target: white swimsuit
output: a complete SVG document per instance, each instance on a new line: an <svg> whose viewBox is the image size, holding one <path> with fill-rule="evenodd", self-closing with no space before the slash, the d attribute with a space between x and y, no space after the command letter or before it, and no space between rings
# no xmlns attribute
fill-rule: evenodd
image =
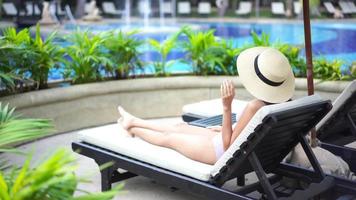
<svg viewBox="0 0 356 200"><path fill-rule="evenodd" d="M224 150L222 137L222 133L218 133L216 136L214 136L212 140L214 147L217 160L224 154Z"/></svg>

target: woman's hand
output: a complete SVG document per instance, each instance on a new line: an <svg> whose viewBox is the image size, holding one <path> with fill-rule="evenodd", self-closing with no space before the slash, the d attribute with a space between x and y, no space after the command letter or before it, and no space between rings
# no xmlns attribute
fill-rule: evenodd
<svg viewBox="0 0 356 200"><path fill-rule="evenodd" d="M235 91L234 86L231 80L225 80L221 85L221 95L223 107L224 110L231 110L232 101L233 101L235 95Z"/></svg>

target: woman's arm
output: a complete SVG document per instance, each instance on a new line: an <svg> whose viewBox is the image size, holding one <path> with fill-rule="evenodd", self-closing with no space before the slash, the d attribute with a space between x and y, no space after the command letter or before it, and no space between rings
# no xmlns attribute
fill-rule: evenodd
<svg viewBox="0 0 356 200"><path fill-rule="evenodd" d="M226 150L230 145L231 138L232 134L232 130L231 111L232 103L235 93L234 86L232 82L233 81L229 81L225 80L221 86L221 95L223 107L223 112L222 131L222 135L224 150Z"/></svg>
<svg viewBox="0 0 356 200"><path fill-rule="evenodd" d="M251 119L259 109L265 105L262 101L256 99L251 101L247 104L247 105L239 118L237 123L234 129L231 137L230 140L229 147L239 135L249 122Z"/></svg>

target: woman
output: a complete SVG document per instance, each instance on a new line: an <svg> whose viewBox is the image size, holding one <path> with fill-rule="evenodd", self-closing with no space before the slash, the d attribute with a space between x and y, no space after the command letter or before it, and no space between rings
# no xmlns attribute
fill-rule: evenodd
<svg viewBox="0 0 356 200"><path fill-rule="evenodd" d="M251 119L260 108L268 104L285 102L291 98L294 92L294 76L287 58L281 53L273 48L261 47L255 47L242 52L237 59L237 63L240 79L246 89L256 98L248 103L234 128L232 128L231 115L231 106L235 93L234 84L230 81L224 81L221 86L221 96L223 107L223 122L221 128L205 128L197 127L186 124L172 125L156 124L136 117L127 112L121 107L118 108L121 115L120 122L124 128L132 135L140 138L152 144L173 149L193 160L209 164L214 164L236 139Z"/></svg>

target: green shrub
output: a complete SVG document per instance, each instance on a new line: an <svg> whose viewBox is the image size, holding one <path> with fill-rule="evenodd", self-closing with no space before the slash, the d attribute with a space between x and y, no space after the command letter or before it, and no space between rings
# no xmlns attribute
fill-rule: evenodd
<svg viewBox="0 0 356 200"><path fill-rule="evenodd" d="M18 116L14 114L15 108L11 108L7 105L3 106L0 101L0 153L2 152L14 150L12 146L16 143L34 139L48 135L53 128L50 120L42 119L23 119Z"/></svg>
<svg viewBox="0 0 356 200"><path fill-rule="evenodd" d="M113 65L106 66L106 70L110 73L113 73L116 79L124 78L128 77L130 72L134 73L138 70L143 68L143 64L139 58L140 53L138 49L143 43L143 41L134 37L134 35L138 33L137 31L134 31L126 33L120 31L118 32L109 32L105 41L104 46L108 51L109 56L113 63Z"/></svg>
<svg viewBox="0 0 356 200"><path fill-rule="evenodd" d="M74 197L74 193L76 190L78 183L82 181L76 177L74 171L76 167L73 156L68 152L62 149L55 152L51 157L37 165L31 169L30 166L31 156L29 156L20 170L15 168L11 171L4 174L0 172L0 199L5 200L43 200L47 199L54 200L103 200L112 199L117 193L121 189L122 185L120 185L112 190L107 192L94 194L87 194L80 196Z"/></svg>
<svg viewBox="0 0 356 200"><path fill-rule="evenodd" d="M173 60L167 61L167 57L168 55L172 50L172 49L176 47L177 43L177 39L180 33L180 32L177 33L169 37L165 40L162 42L158 41L154 39L149 39L148 42L153 48L155 51L159 53L161 57L160 61L153 62L153 64L155 71L155 75L158 76L164 75L163 76L169 75L167 71L167 68L171 67L176 61L177 60Z"/></svg>
<svg viewBox="0 0 356 200"><path fill-rule="evenodd" d="M293 69L294 73L296 77L306 77L306 64L304 58L301 58L299 54L300 52L300 48L298 47L287 44L276 44L275 47L287 57Z"/></svg>
<svg viewBox="0 0 356 200"><path fill-rule="evenodd" d="M320 59L314 60L313 65L314 78L318 78L324 80L340 80L344 79L344 78L341 73L341 69L340 69L343 63L341 60L328 61L324 58Z"/></svg>
<svg viewBox="0 0 356 200"><path fill-rule="evenodd" d="M198 32L194 31L188 27L184 27L181 31L187 38L188 40L183 43L183 48L187 53L188 57L192 62L193 72L198 75L209 75L218 74L223 72L227 73L227 69L223 64L223 60L222 56L226 51L222 46L217 40L217 39L214 35L214 30L210 30L206 32ZM215 69L218 67L219 71Z"/></svg>
<svg viewBox="0 0 356 200"><path fill-rule="evenodd" d="M58 45L53 42L53 41L56 36L56 32L52 32L49 36L47 36L45 40L42 40L40 32L40 27L37 23L36 29L35 38L31 38L29 47L27 48L34 53L27 71L31 74L31 79L37 82L40 89L47 88L48 86L47 82L49 73L52 68L58 68L61 64L65 62L64 57L65 53L63 49Z"/></svg>
<svg viewBox="0 0 356 200"><path fill-rule="evenodd" d="M252 30L251 34L253 41L252 45L255 46L271 46L270 42L270 38L269 34L267 34L263 32L262 32L261 36L257 36L259 35L253 31Z"/></svg>
<svg viewBox="0 0 356 200"><path fill-rule="evenodd" d="M50 69L58 66L63 62L64 52L61 47L53 43L56 33L54 32L51 34L43 41L40 34L40 26L37 24L36 29L35 37L32 38L28 29L17 32L15 28L9 28L4 31L2 41L3 50L0 50L0 64L3 68L3 72L14 74L15 71L21 79L25 79L30 78L35 84L36 88L48 88L47 82Z"/></svg>
<svg viewBox="0 0 356 200"><path fill-rule="evenodd" d="M351 72L351 76L354 78L356 78L356 61L352 62L352 63L350 67Z"/></svg>
<svg viewBox="0 0 356 200"><path fill-rule="evenodd" d="M82 31L78 30L73 33L67 38L72 44L72 45L66 48L67 53L70 57L70 61L66 63L64 75L67 78L72 78L72 83L76 84L93 82L102 80L103 77L101 73L109 66L113 66L114 65L105 52L103 48L104 43L107 38L104 34L92 34L88 31Z"/></svg>
<svg viewBox="0 0 356 200"><path fill-rule="evenodd" d="M31 59L35 54L27 48L29 45L31 40L30 35L28 29L24 29L18 32L12 27L4 30L3 35L0 39L0 65L1 81L8 90L14 92L17 88L14 86L19 84L21 86L25 83L29 82L24 75L27 70L27 67L30 65Z"/></svg>

